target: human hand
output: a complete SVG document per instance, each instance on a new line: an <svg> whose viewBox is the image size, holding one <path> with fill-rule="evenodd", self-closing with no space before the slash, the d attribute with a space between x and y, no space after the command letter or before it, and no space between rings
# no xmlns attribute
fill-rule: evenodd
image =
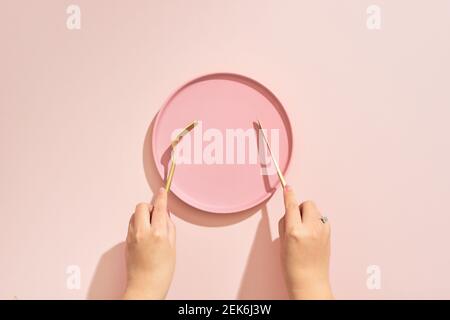
<svg viewBox="0 0 450 320"><path fill-rule="evenodd" d="M322 223L321 219L321 215L315 205L312 201L306 201L299 206L294 192L290 186L286 186L284 190L285 216L279 221L279 228L281 247L281 256L286 282L290 296L294 299L333 299L329 279L330 233L330 226L329 222Z"/></svg>
<svg viewBox="0 0 450 320"><path fill-rule="evenodd" d="M154 202L154 206L144 203L137 204L135 212L130 219L127 238L127 252L126 256L127 264L127 286L123 299L164 299L170 286L175 266L175 227L168 213L167 204L167 193L163 187L158 192Z"/></svg>

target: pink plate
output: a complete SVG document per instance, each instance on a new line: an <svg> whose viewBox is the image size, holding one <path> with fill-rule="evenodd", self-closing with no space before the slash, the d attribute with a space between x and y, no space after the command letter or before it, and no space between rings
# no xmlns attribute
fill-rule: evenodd
<svg viewBox="0 0 450 320"><path fill-rule="evenodd" d="M241 211L254 207L270 197L279 183L275 168L271 162L262 138L259 145L254 122L260 120L266 132L273 151L278 157L281 170L286 173L292 153L292 130L287 114L279 101L267 88L255 81L241 75L220 73L200 77L186 84L173 94L158 114L155 121L152 134L153 157L161 177L165 180L170 156L170 142L175 130L183 128L194 120L200 120L199 124L192 132L185 136L177 148L177 165L172 183L171 190L175 195L188 204L201 210L216 213L229 213ZM255 147L266 156L259 157Z"/></svg>

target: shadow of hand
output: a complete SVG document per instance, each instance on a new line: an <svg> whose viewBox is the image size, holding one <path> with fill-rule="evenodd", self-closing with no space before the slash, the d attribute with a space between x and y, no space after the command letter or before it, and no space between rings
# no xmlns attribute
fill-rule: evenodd
<svg viewBox="0 0 450 320"><path fill-rule="evenodd" d="M126 284L126 271L125 248L125 243L123 242L116 245L103 254L97 266L93 277L90 284L87 296L87 299L99 300L108 299L120 299L124 292Z"/></svg>
<svg viewBox="0 0 450 320"><path fill-rule="evenodd" d="M261 214L261 220L260 220L242 279L237 299L287 299L288 297L283 277L280 259L280 248L279 237L272 242L268 214L266 206L263 206Z"/></svg>

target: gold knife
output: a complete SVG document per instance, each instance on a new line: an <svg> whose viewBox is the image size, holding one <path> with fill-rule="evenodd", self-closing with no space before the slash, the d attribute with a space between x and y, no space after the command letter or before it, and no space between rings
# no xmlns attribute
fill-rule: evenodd
<svg viewBox="0 0 450 320"><path fill-rule="evenodd" d="M259 130L262 134L263 138L268 149L272 160L276 168L277 174L281 183L282 187L285 188L287 184L285 179L275 158L270 147L267 137L259 120L257 120L257 125L258 123Z"/></svg>

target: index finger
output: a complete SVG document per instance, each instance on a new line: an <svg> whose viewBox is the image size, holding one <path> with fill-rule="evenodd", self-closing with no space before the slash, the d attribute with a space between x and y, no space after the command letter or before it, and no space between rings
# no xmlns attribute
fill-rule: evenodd
<svg viewBox="0 0 450 320"><path fill-rule="evenodd" d="M284 197L285 211L286 209L285 216L285 222L287 227L290 227L298 225L302 223L302 220L299 207L298 201L296 197L295 193L291 186L287 185L286 186L283 191Z"/></svg>

